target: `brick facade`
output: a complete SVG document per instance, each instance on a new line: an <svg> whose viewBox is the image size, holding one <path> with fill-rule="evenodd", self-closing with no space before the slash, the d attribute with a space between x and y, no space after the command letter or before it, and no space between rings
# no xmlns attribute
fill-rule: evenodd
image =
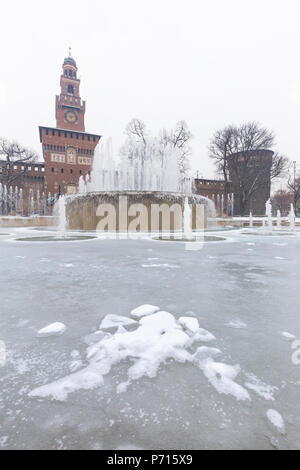
<svg viewBox="0 0 300 470"><path fill-rule="evenodd" d="M91 171L93 163L94 150L101 136L80 132L76 132L64 129L45 127L40 127L40 140L42 144L44 161L45 161L45 189L46 193L55 194L71 194L76 192L80 176L83 176L85 180L89 175Z"/></svg>
<svg viewBox="0 0 300 470"><path fill-rule="evenodd" d="M33 213L43 215L48 215L51 211L51 204L49 206L45 192L45 167L44 163L35 163L17 163L13 168L16 175L18 176L10 187L5 189L7 192L6 203L9 207L11 213L23 216L27 216ZM5 182L6 163L5 161L0 161L0 176L3 176ZM6 213L5 208L0 206L0 213ZM4 186L1 185L0 191L4 191ZM2 196L0 203L4 204Z"/></svg>

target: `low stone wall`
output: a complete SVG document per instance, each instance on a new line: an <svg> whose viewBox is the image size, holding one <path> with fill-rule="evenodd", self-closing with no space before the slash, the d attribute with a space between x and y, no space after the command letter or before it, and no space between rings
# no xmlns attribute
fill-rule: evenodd
<svg viewBox="0 0 300 470"><path fill-rule="evenodd" d="M52 226L57 226L58 222L57 217L49 216L33 216L29 217L9 216L0 216L0 227L32 227L39 226L43 227Z"/></svg>
<svg viewBox="0 0 300 470"><path fill-rule="evenodd" d="M184 212L185 196L177 193L152 192L144 191L116 191L114 192L104 192L90 193L83 195L70 196L66 200L66 210L68 225L69 229L81 230L118 231L122 232L151 231L181 231L183 226L183 216ZM188 197L190 207L192 211L192 227L199 230L203 229L206 225L208 209L208 203L207 199L197 195L192 195Z"/></svg>

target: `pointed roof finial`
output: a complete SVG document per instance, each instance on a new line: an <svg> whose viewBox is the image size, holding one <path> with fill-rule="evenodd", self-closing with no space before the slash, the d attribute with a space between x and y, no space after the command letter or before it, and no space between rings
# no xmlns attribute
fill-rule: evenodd
<svg viewBox="0 0 300 470"><path fill-rule="evenodd" d="M71 57L71 47L69 45L69 57Z"/></svg>

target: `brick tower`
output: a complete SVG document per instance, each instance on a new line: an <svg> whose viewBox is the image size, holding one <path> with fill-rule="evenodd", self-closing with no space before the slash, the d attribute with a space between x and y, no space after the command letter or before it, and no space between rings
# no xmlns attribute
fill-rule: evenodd
<svg viewBox="0 0 300 470"><path fill-rule="evenodd" d="M68 56L64 60L60 82L61 91L59 96L56 96L56 128L39 126L40 140L42 144L45 166L45 191L51 195L58 194L71 194L77 191L79 179L81 175L86 179L91 171L93 162L94 150L99 141L101 136L85 132L85 101L81 101L79 89L80 85L80 81L77 77L77 65L70 52Z"/></svg>
<svg viewBox="0 0 300 470"><path fill-rule="evenodd" d="M85 130L84 118L85 114L85 101L81 102L80 91L79 93L80 81L77 77L77 71L78 71L75 60L74 60L69 53L69 57L65 58L63 65L63 69L60 81L61 92L59 96L56 96L56 124L57 128L69 129L84 132Z"/></svg>

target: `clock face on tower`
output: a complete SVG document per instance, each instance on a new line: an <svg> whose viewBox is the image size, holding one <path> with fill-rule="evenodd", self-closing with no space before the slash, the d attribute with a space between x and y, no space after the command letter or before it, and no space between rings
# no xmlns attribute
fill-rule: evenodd
<svg viewBox="0 0 300 470"><path fill-rule="evenodd" d="M64 117L67 122L73 124L77 122L78 118L77 112L68 110L64 113Z"/></svg>

